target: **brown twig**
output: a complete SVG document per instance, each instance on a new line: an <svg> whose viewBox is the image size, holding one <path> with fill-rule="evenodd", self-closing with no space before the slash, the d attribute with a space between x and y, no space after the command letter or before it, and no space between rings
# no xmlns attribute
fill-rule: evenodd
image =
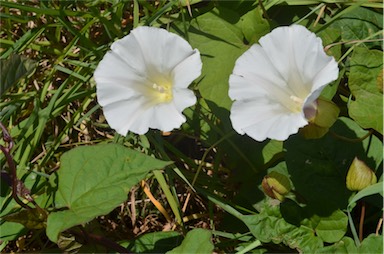
<svg viewBox="0 0 384 254"><path fill-rule="evenodd" d="M147 196L159 211L161 212L168 222L168 223L172 223L172 219L171 218L166 210L161 204L152 194L149 188L144 180L142 180L141 183L141 187L142 187L144 191Z"/></svg>
<svg viewBox="0 0 384 254"><path fill-rule="evenodd" d="M268 19L266 20L271 20L267 13L267 12L262 2L262 0L257 1L259 2L259 5L263 13L264 18Z"/></svg>
<svg viewBox="0 0 384 254"><path fill-rule="evenodd" d="M131 219L132 227L135 227L136 221L136 204L135 193L137 189L138 188L133 188L131 191L130 195L130 199L131 205L130 203Z"/></svg>
<svg viewBox="0 0 384 254"><path fill-rule="evenodd" d="M380 218L378 224L376 228L375 235L378 236L379 235L379 231L383 223L383 218Z"/></svg>
<svg viewBox="0 0 384 254"><path fill-rule="evenodd" d="M317 27L316 26L320 20L321 16L324 14L326 7L326 5L323 5L320 10L318 15L313 25L313 27Z"/></svg>
<svg viewBox="0 0 384 254"><path fill-rule="evenodd" d="M359 225L359 237L360 243L363 239L363 227L365 215L366 205L365 207L365 203L363 200L361 203L361 211Z"/></svg>
<svg viewBox="0 0 384 254"><path fill-rule="evenodd" d="M356 40L346 41L338 42L330 44L325 47L324 46L324 51L327 51L332 47L339 45L346 44L363 43L370 42L374 42L383 41L384 39L380 39L382 38L378 39L372 39L360 40Z"/></svg>

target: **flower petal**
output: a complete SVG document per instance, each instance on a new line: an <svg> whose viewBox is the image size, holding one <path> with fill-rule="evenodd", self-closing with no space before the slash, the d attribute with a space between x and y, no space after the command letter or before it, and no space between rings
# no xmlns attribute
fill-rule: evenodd
<svg viewBox="0 0 384 254"><path fill-rule="evenodd" d="M173 93L173 98L174 96L173 102L176 109L180 112L181 112L186 108L191 106L195 104L197 100L196 97L192 91L188 89L175 89Z"/></svg>
<svg viewBox="0 0 384 254"><path fill-rule="evenodd" d="M128 130L138 134L143 134L147 132L149 127L149 123L150 119L143 117L150 113L154 108L144 106L147 104L146 98L139 96L133 97L128 100L123 100L108 104L103 107L103 111L107 121L110 126L116 130L116 132L124 136L127 134Z"/></svg>
<svg viewBox="0 0 384 254"><path fill-rule="evenodd" d="M161 75L165 73L169 74L173 69L177 65L195 52L189 44L181 37L165 30L152 27L143 26L137 28L132 31L134 37L140 47L141 53L146 64L146 71L150 71L152 76Z"/></svg>
<svg viewBox="0 0 384 254"><path fill-rule="evenodd" d="M253 81L252 79L232 74L229 79L229 97L233 100L243 100L252 99L257 97L261 97L262 98L266 96L268 96L268 92L261 87L263 86L257 86L258 83Z"/></svg>
<svg viewBox="0 0 384 254"><path fill-rule="evenodd" d="M102 107L103 106L120 100L126 100L139 94L143 93L150 85L146 78L138 75L136 71L130 68L128 68L121 58L117 56L114 52L108 52L100 63L94 74L94 77L97 83L97 93L98 101Z"/></svg>
<svg viewBox="0 0 384 254"><path fill-rule="evenodd" d="M166 103L164 104L160 104L156 106L154 110L155 114L152 116L154 117L152 122L150 126L150 128L154 129L158 129L167 132L179 127L186 121L186 119L181 112L177 109L173 103Z"/></svg>
<svg viewBox="0 0 384 254"><path fill-rule="evenodd" d="M316 74L312 80L313 85L311 93L312 92L313 92L320 89L321 90L328 84L338 78L339 71L337 62L333 58Z"/></svg>
<svg viewBox="0 0 384 254"><path fill-rule="evenodd" d="M308 93L319 88L314 86L313 79L329 62L334 62L335 67L337 68L337 64L332 57L326 55L323 48L321 39L304 27L299 25L294 25L287 27L279 27L275 29L269 34L261 38L259 42L262 47L276 68L285 79L287 83L299 98L305 98ZM328 83L333 80L329 80Z"/></svg>
<svg viewBox="0 0 384 254"><path fill-rule="evenodd" d="M302 114L289 112L288 110L279 104L268 101L268 99L259 98L259 100L239 101L235 101L232 106L230 118L234 128L238 133L243 134L245 133L249 136L258 141L262 141L268 138L279 140L285 140L292 134L296 133L298 129L308 124Z"/></svg>
<svg viewBox="0 0 384 254"><path fill-rule="evenodd" d="M123 62L126 64L121 65L142 76L146 76L146 63L142 51L142 45L138 41L133 34L133 29L132 33L114 42L111 46L111 50L116 58L120 58L120 63ZM110 67L112 68L116 67L116 64L114 64Z"/></svg>
<svg viewBox="0 0 384 254"><path fill-rule="evenodd" d="M254 44L251 48L246 51L236 62L233 72L234 75L240 76L245 78L254 79L262 79L269 83L282 88L286 89L287 84L284 78L278 70L277 70L264 50L260 45ZM259 88L273 95L273 91L268 91L275 88L266 85L255 83L254 86L263 86Z"/></svg>
<svg viewBox="0 0 384 254"><path fill-rule="evenodd" d="M187 88L191 83L194 80L201 75L202 63L200 56L200 52L196 49L195 49L192 54L185 59L178 63L172 71L171 73L175 89L176 88Z"/></svg>

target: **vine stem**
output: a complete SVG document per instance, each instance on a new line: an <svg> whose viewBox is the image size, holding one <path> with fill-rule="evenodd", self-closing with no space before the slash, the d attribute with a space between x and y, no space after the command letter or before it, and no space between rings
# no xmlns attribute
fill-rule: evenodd
<svg viewBox="0 0 384 254"><path fill-rule="evenodd" d="M332 47L339 45L346 44L363 43L370 42L374 42L383 41L384 39L368 39L364 40L356 40L346 41L338 42L327 45L324 49L324 51L327 51Z"/></svg>
<svg viewBox="0 0 384 254"><path fill-rule="evenodd" d="M373 130L371 129L370 129L367 134L366 134L362 137L361 138L357 138L353 139L354 138L348 138L340 135L330 130L329 132L336 138L344 141L352 143L356 143L361 142L367 138L371 135L373 134Z"/></svg>
<svg viewBox="0 0 384 254"><path fill-rule="evenodd" d="M10 170L11 176L12 192L12 196L15 201L22 207L26 209L31 210L32 208L23 202L22 202L18 196L19 189L22 190L23 188L22 184L17 178L16 166L10 153L14 145L13 139L3 124L0 121L0 127L2 130L3 140L9 145L6 147L0 144L0 149L4 154L6 158Z"/></svg>

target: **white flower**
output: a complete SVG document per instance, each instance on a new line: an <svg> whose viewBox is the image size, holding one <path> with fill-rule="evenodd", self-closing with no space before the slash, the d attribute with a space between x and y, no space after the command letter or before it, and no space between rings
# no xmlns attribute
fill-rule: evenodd
<svg viewBox="0 0 384 254"><path fill-rule="evenodd" d="M163 29L150 27L140 27L135 29L128 35L112 44L111 51L107 52L95 71L94 76L96 83L98 103L102 106L105 117L110 126L122 135L126 135L129 130L137 134L145 134L149 128L158 129L164 131L170 131L181 126L186 120L182 113L184 109L197 103L194 93L187 88L193 80L200 76L202 65L199 51L194 49L181 37Z"/></svg>
<svg viewBox="0 0 384 254"><path fill-rule="evenodd" d="M338 66L335 60L324 52L321 39L301 25L293 25L288 27L279 27L258 40L260 45L255 44L237 60L232 74L229 80L229 95L233 102L230 118L234 129L241 134L245 133L257 141L262 141L268 138L279 140L284 140L304 126L316 116L316 100L325 86L332 81L336 80L338 76Z"/></svg>

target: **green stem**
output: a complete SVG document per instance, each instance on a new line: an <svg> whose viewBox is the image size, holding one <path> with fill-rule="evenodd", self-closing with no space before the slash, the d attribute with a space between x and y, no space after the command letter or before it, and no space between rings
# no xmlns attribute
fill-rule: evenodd
<svg viewBox="0 0 384 254"><path fill-rule="evenodd" d="M357 143L361 142L367 138L371 135L372 135L373 131L372 128L367 134L360 138L357 138L353 139L342 136L330 130L329 132L336 138L347 142L353 143Z"/></svg>

